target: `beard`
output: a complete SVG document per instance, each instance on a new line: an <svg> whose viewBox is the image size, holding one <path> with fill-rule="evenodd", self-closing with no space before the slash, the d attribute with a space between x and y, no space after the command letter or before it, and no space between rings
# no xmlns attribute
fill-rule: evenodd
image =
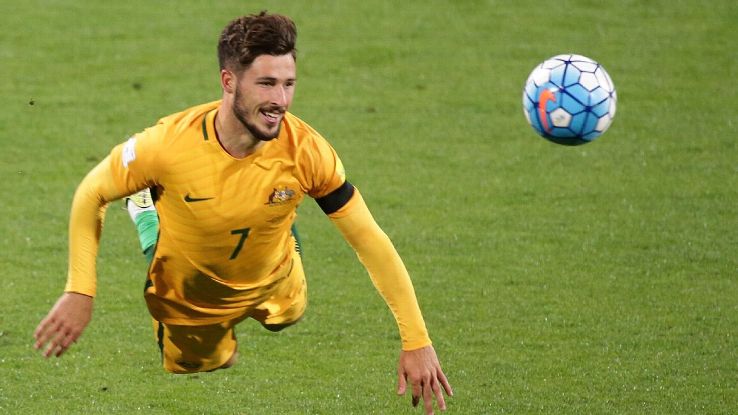
<svg viewBox="0 0 738 415"><path fill-rule="evenodd" d="M235 116L250 133L255 139L262 141L270 141L276 138L279 134L281 130L281 121L275 132L266 132L258 128L254 123L250 122L247 118L248 111L241 106L242 96L238 87L236 88L232 110Z"/></svg>

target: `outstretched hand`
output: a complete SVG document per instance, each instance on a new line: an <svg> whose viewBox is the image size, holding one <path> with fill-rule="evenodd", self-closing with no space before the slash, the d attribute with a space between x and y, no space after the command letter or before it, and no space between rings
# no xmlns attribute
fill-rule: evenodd
<svg viewBox="0 0 738 415"><path fill-rule="evenodd" d="M43 355L48 358L53 355L59 358L79 337L92 318L93 298L79 293L67 292L60 297L44 319L39 324L34 332L35 343L34 347L38 350L45 348Z"/></svg>
<svg viewBox="0 0 738 415"><path fill-rule="evenodd" d="M424 403L425 413L429 415L433 414L433 401L434 395L440 411L446 411L446 406L443 391L449 396L453 396L453 391L445 375L442 370L434 349L430 345L420 349L409 351L402 351L400 357L398 368L398 374L399 380L397 393L404 396L409 382L412 390L412 406L417 406L422 395Z"/></svg>

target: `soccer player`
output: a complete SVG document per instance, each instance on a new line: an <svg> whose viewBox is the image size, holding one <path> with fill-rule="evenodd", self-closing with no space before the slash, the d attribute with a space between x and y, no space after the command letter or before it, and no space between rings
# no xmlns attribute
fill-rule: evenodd
<svg viewBox="0 0 738 415"><path fill-rule="evenodd" d="M298 205L306 195L315 199L357 254L396 319L402 342L398 371L398 393L403 394L410 383L414 406L422 396L426 412L432 414L434 397L440 409L446 409L443 393L453 393L431 344L408 273L388 237L374 221L358 190L346 180L342 163L329 143L305 122L288 112L296 86L296 27L288 17L264 12L235 19L222 32L218 45L222 99L170 115L112 149L110 155L88 173L76 191L71 210L68 280L63 294L35 330L35 346L47 356L60 356L79 338L91 318L96 285L96 260L105 209L109 202L149 189L156 206L153 213L160 223L143 220L137 222L143 245L153 245L145 288L145 297L162 354L164 369L174 373L191 373L231 367L236 361L237 349L234 326L248 317L256 320L269 330L278 331L299 321L307 305L305 276L292 227ZM158 237L151 234L158 227Z"/></svg>

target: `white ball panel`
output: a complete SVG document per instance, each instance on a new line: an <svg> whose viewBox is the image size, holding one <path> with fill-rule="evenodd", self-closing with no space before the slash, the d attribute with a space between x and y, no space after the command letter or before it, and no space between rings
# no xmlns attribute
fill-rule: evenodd
<svg viewBox="0 0 738 415"><path fill-rule="evenodd" d="M572 116L567 111L562 108L558 108L553 111L550 114L551 121L554 126L559 127L567 127L570 123Z"/></svg>
<svg viewBox="0 0 738 415"><path fill-rule="evenodd" d="M530 78L534 81L537 86L540 86L549 81L550 74L550 70L542 67L538 67L531 75Z"/></svg>
<svg viewBox="0 0 738 415"><path fill-rule="evenodd" d="M581 85L589 91L592 91L598 87L599 83L597 78L594 73L589 72L585 72L581 74L579 81Z"/></svg>
<svg viewBox="0 0 738 415"><path fill-rule="evenodd" d="M554 58L547 60L541 64L541 67L547 69L551 69L564 65L564 61Z"/></svg>
<svg viewBox="0 0 738 415"><path fill-rule="evenodd" d="M614 88L612 82L607 72L601 67L594 71L600 85L608 92L612 92Z"/></svg>
<svg viewBox="0 0 738 415"><path fill-rule="evenodd" d="M606 72L604 68L600 67L600 69L603 73L605 77L610 88L609 91L611 92L615 90L614 84L608 73Z"/></svg>
<svg viewBox="0 0 738 415"><path fill-rule="evenodd" d="M578 62L574 62L571 64L583 72L594 72L598 67L598 65L594 62L584 62L576 61Z"/></svg>
<svg viewBox="0 0 738 415"><path fill-rule="evenodd" d="M603 132L608 129L612 121L612 116L609 114L600 118L597 123L596 127L595 127L597 131Z"/></svg>

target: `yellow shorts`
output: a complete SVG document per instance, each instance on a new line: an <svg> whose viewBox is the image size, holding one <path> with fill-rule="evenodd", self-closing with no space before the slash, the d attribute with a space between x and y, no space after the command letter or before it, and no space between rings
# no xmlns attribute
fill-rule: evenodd
<svg viewBox="0 0 738 415"><path fill-rule="evenodd" d="M234 330L235 325L249 317L258 321L267 329L277 331L297 322L303 316L307 303L307 290L303 267L299 254L294 252L292 270L279 284L274 293L269 299L249 310L240 318L217 324L198 326L186 326L165 324L153 319L154 330L162 355L164 369L173 373L191 373L215 370L225 364L237 352L237 342Z"/></svg>

